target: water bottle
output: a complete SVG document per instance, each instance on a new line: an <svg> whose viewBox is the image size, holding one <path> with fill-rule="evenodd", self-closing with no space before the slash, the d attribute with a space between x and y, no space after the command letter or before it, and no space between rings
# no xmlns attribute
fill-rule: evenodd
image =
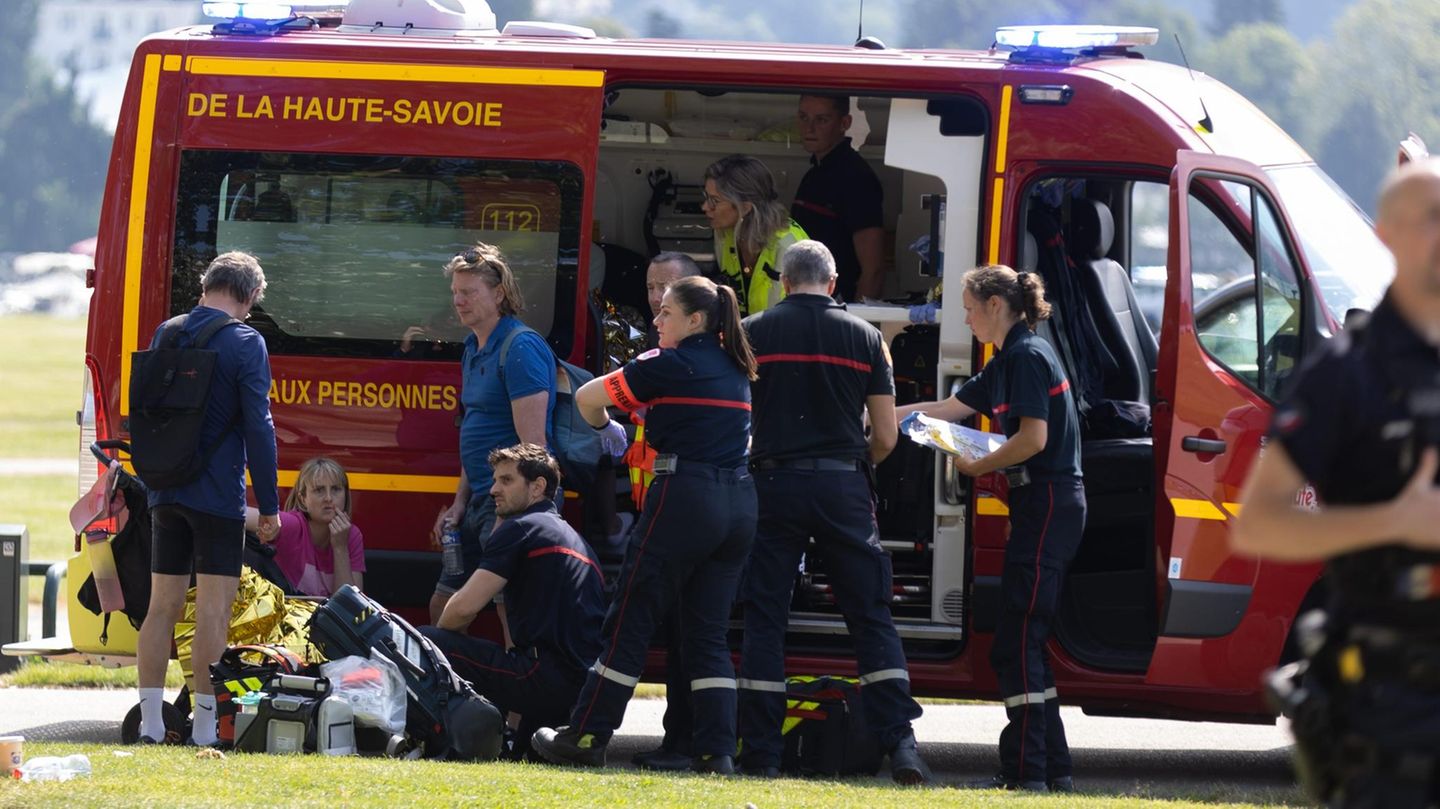
<svg viewBox="0 0 1440 809"><path fill-rule="evenodd" d="M15 777L22 781L67 781L78 776L88 776L92 773L89 758L83 754L75 754L64 757L39 757L32 759L14 770Z"/></svg>
<svg viewBox="0 0 1440 809"><path fill-rule="evenodd" d="M464 568L463 564L460 531L453 520L447 519L444 524L444 529L441 536L442 552L442 571L445 576L454 576L462 574Z"/></svg>

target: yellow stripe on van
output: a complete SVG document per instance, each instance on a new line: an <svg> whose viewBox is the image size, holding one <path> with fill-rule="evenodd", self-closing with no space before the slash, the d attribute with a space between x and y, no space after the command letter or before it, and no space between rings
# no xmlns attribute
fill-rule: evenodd
<svg viewBox="0 0 1440 809"><path fill-rule="evenodd" d="M347 473L352 491L383 491L413 493L437 493L454 494L459 484L459 476L435 476L368 473L356 473ZM279 486L283 488L293 488L298 477L298 470L279 470L277 474ZM250 483L248 471L245 479Z"/></svg>
<svg viewBox="0 0 1440 809"><path fill-rule="evenodd" d="M992 217L989 242L989 264L998 264L1000 260L1000 240L1003 209L1003 199L1004 177L995 177L994 182L992 200Z"/></svg>
<svg viewBox="0 0 1440 809"><path fill-rule="evenodd" d="M1223 508L1233 516L1238 517L1241 515L1242 504L1230 502L1223 503Z"/></svg>
<svg viewBox="0 0 1440 809"><path fill-rule="evenodd" d="M1002 91L996 149L995 174L1004 174L1007 154L1009 122L1014 88L1010 85L1004 85Z"/></svg>
<svg viewBox="0 0 1440 809"><path fill-rule="evenodd" d="M141 285L141 267L145 241L144 234L157 93L162 57L158 53L145 56L135 141L124 267L120 362L120 415L128 416L128 393L131 368L131 354L138 348L139 312Z"/></svg>
<svg viewBox="0 0 1440 809"><path fill-rule="evenodd" d="M543 68L487 67L451 65L425 65L402 63L259 59L235 57L192 56L187 59L187 71L196 75L313 79L327 79L569 87L602 87L604 71Z"/></svg>
<svg viewBox="0 0 1440 809"><path fill-rule="evenodd" d="M1008 517L1010 512L1006 503L994 497L976 497L976 512L977 516L991 516Z"/></svg>
<svg viewBox="0 0 1440 809"><path fill-rule="evenodd" d="M1208 500L1178 498L1171 498L1171 503L1177 518L1185 518L1226 521L1226 514Z"/></svg>

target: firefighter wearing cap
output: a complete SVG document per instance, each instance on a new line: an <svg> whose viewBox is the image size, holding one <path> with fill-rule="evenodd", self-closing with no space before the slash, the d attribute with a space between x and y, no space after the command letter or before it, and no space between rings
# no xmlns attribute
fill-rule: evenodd
<svg viewBox="0 0 1440 809"><path fill-rule="evenodd" d="M566 727L538 730L531 741L542 757L557 764L604 766L606 748L642 675L648 646L660 620L684 591L682 627L694 720L692 769L702 772L733 773L736 744L736 681L726 637L730 612L753 535L756 516L755 488L746 463L750 422L750 380L754 378L755 361L739 321L738 306L733 290L699 277L681 279L667 289L657 321L661 348L644 354L621 369L584 385L577 393L577 403L589 423L608 429L607 404L631 412L645 406L648 439L658 453L654 466L656 477L630 541L602 633L603 646L588 675Z"/></svg>
<svg viewBox="0 0 1440 809"><path fill-rule="evenodd" d="M874 516L871 465L887 456L897 443L892 368L882 336L874 327L847 313L832 297L838 276L832 254L821 242L804 239L790 248L780 269L786 297L772 308L745 321L761 369L752 389L756 408L752 462L760 499L760 520L745 579L745 620L740 687L742 770L755 775L777 775L783 750L782 725L785 714L784 640L796 571L812 536L820 562L834 583L837 600L855 644L867 724L890 755L892 776L898 783L915 784L930 780L930 773L918 753L910 722L922 712L910 695L906 658L889 609L892 591L890 558L881 546ZM870 438L864 435L863 414L867 409L873 422Z"/></svg>
<svg viewBox="0 0 1440 809"><path fill-rule="evenodd" d="M1007 438L999 448L977 460L954 458L956 470L971 477L1003 470L1009 482L1010 531L1001 581L1001 605L991 655L1009 721L1000 738L1000 773L970 786L1041 791L1070 791L1073 787L1070 757L1046 645L1066 570L1077 551L1084 528L1086 505L1080 469L1078 416L1069 385L1052 347L1032 331L1049 313L1040 277L1001 266L988 266L969 271L961 283L966 322L978 340L997 345L995 358L947 401L902 407L901 416L917 411L954 422L980 412L997 420Z"/></svg>
<svg viewBox="0 0 1440 809"><path fill-rule="evenodd" d="M1278 405L1267 447L1248 479L1232 537L1236 550L1283 562L1325 561L1328 606L1298 622L1296 634L1309 659L1281 669L1271 681L1272 692L1291 719L1303 783L1313 798L1333 806L1416 807L1440 804L1440 549L1440 492L1436 448L1440 443L1440 185L1440 160L1422 159L1405 165L1388 179L1381 192L1375 230L1395 257L1395 281L1365 324L1352 323L1310 357ZM1298 506L1296 495L1309 481L1322 505L1309 511Z"/></svg>

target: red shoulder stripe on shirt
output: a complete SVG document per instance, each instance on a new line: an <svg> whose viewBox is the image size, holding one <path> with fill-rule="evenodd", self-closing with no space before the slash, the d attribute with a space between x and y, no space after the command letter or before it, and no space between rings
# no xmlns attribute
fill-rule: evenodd
<svg viewBox="0 0 1440 809"><path fill-rule="evenodd" d="M554 554L561 554L570 556L579 560L593 568L603 578L603 573L599 567L594 561L584 554L573 549L561 546L551 546L532 550L527 554L527 558L534 558Z"/></svg>
<svg viewBox="0 0 1440 809"><path fill-rule="evenodd" d="M652 407L664 404L675 405L709 406L718 407L740 409L748 411L752 409L749 402L708 398L686 397L659 397L648 403Z"/></svg>
<svg viewBox="0 0 1440 809"><path fill-rule="evenodd" d="M1049 390L1049 395L1053 397L1062 393L1069 389L1069 384L1068 379L1061 381L1061 383L1053 387Z"/></svg>
<svg viewBox="0 0 1440 809"><path fill-rule="evenodd" d="M787 353L780 353L756 356L757 363L762 364L773 362L818 362L844 366L868 373L872 370L871 364L856 360L832 355Z"/></svg>

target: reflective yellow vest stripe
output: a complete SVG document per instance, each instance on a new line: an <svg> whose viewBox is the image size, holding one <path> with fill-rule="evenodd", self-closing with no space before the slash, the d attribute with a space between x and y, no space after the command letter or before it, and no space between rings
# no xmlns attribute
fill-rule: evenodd
<svg viewBox="0 0 1440 809"><path fill-rule="evenodd" d="M791 220L785 229L777 231L757 258L755 267L748 278L748 293L741 299L742 315L754 314L765 310L784 297L783 290L778 280L780 258L789 246L808 237L804 230ZM744 275L739 254L735 244L735 231L731 229L716 234L716 255L720 270L737 290L745 290L747 282Z"/></svg>

